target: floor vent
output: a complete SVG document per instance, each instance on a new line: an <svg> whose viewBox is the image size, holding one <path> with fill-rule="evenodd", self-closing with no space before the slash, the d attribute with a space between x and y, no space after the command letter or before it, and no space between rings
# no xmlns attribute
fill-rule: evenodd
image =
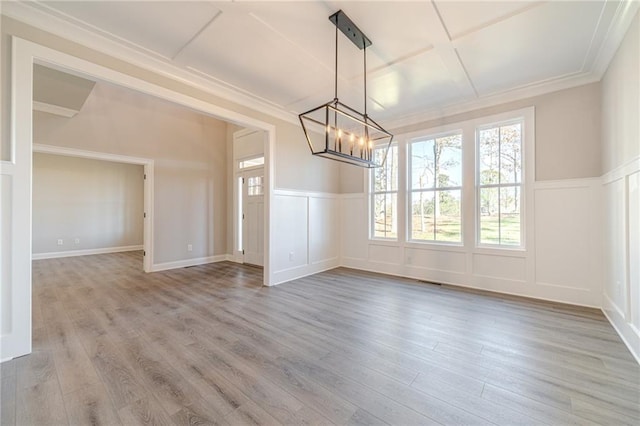
<svg viewBox="0 0 640 426"><path fill-rule="evenodd" d="M422 280L417 280L417 282L424 284L428 284L437 286L441 286L443 284L430 281Z"/></svg>

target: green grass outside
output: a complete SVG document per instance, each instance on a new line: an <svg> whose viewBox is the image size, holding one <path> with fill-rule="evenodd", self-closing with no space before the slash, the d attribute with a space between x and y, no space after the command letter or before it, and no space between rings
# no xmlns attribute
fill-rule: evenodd
<svg viewBox="0 0 640 426"><path fill-rule="evenodd" d="M503 215L501 232L499 232L500 221L498 216L481 216L480 244L497 244L518 246L521 244L520 237L520 221L518 215ZM421 231L420 215L412 215L412 240L417 240L451 242L461 242L461 228L460 217L456 216L451 217L447 216L440 216L437 221L436 231L434 240L434 222L432 217L426 218L424 223L424 227ZM384 224L380 223L376 223L376 231L380 232L384 232ZM395 233L392 235L387 234L388 237L395 237ZM388 233L392 229L387 229Z"/></svg>

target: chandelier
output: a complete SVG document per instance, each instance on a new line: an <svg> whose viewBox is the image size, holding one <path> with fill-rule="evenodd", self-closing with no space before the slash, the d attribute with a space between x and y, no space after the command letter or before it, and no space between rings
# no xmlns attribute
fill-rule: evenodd
<svg viewBox="0 0 640 426"><path fill-rule="evenodd" d="M339 10L328 18L335 26L335 60L334 99L299 115L299 119L312 154L339 161L367 168L379 167L384 164L393 136L367 115L367 73L366 50L372 43L366 36L343 11ZM340 102L338 96L338 28L354 44L363 51L364 79L364 112L362 113Z"/></svg>

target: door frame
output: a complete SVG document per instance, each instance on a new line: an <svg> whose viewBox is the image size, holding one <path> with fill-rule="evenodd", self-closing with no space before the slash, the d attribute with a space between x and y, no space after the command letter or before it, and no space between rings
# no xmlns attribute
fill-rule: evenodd
<svg viewBox="0 0 640 426"><path fill-rule="evenodd" d="M143 261L143 268L144 272L152 272L153 260L153 235L154 205L153 201L154 185L154 159L141 158L114 154L107 154L98 152L34 143L33 146L33 152L88 159L136 165L142 165L144 169L143 200L144 221L143 224L143 248L144 252Z"/></svg>
<svg viewBox="0 0 640 426"><path fill-rule="evenodd" d="M263 278L264 286L274 283L271 252L274 246L270 232L274 224L274 218L270 211L274 200L274 162L276 131L275 125L237 112L168 88L33 42L11 36L11 138L9 142L10 156L8 160L0 162L0 172L10 186L8 195L10 215L4 220L11 233L7 245L10 249L9 271L3 271L3 276L8 278L1 288L12 296L7 312L2 312L0 319L7 318L0 326L0 360L6 360L30 353L32 349L31 295L32 283L31 268L32 234L32 123L33 67L35 63L114 84L168 101L243 127L264 130L267 136L265 143L265 223L264 232L265 250ZM164 74L165 78L184 84L179 78ZM152 67L146 69L153 78L155 72ZM156 231L152 228L151 235Z"/></svg>
<svg viewBox="0 0 640 426"><path fill-rule="evenodd" d="M264 166L256 166L243 169L238 169L238 164L242 161L260 157L260 155L256 156L255 155L241 158L235 161L236 165L236 171L234 181L234 252L235 260L239 263L245 263L245 255L244 250L246 233L244 227L244 220L240 220L240 213L244 213L244 202L248 200L244 190L245 189L244 180L252 175L252 172L261 171L264 177ZM243 246L242 253L238 244L240 238L240 231L242 228ZM237 197L241 190L243 194L242 203L242 212L240 209L240 201ZM239 186L239 178L243 178L243 185ZM264 240L263 242L263 266L264 264ZM264 193L263 196L262 194L264 204Z"/></svg>

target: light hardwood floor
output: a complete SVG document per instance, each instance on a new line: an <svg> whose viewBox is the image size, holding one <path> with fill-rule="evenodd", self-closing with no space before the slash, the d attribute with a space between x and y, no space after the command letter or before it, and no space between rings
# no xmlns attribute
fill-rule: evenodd
<svg viewBox="0 0 640 426"><path fill-rule="evenodd" d="M2 425L123 424L464 424L580 424L640 424L640 368L601 313L596 310L467 291L345 269L334 270L271 288L260 287L262 270L231 263L221 263L151 274L142 274L140 252L34 261L33 292L34 353L1 365Z"/></svg>

